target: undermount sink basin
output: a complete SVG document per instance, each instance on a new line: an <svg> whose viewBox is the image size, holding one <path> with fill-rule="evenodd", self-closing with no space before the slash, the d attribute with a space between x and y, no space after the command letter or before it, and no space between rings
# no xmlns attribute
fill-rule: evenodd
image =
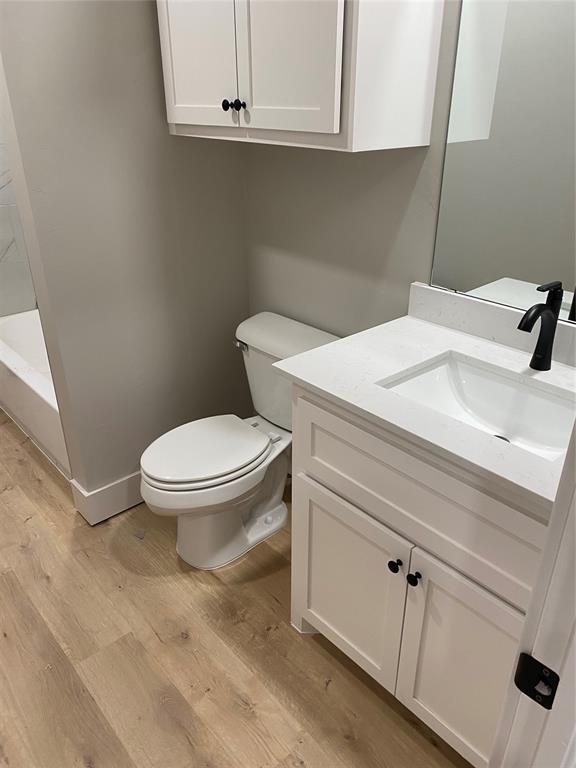
<svg viewBox="0 0 576 768"><path fill-rule="evenodd" d="M555 460L566 451L576 412L576 406L574 393L533 380L527 375L518 374L474 359L455 352L447 352L407 371L376 383L406 398L458 420L548 460Z"/></svg>

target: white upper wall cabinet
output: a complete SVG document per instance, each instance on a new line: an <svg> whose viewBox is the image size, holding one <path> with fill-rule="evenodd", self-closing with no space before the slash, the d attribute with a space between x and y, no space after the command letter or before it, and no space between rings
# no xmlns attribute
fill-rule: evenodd
<svg viewBox="0 0 576 768"><path fill-rule="evenodd" d="M173 134L355 151L427 145L429 141L444 0L158 0L158 6L168 121Z"/></svg>

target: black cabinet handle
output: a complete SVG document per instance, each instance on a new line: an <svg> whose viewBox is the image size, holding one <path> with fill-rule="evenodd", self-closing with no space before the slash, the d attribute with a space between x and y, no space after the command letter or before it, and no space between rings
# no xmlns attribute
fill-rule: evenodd
<svg viewBox="0 0 576 768"><path fill-rule="evenodd" d="M237 98L238 99L232 100L224 99L221 104L222 109L226 112L232 109L238 112L242 109L246 109L246 102L241 100Z"/></svg>
<svg viewBox="0 0 576 768"><path fill-rule="evenodd" d="M414 574L410 573L407 576L407 581L409 585L415 587L417 586L419 581L422 577L422 574L419 572L415 572Z"/></svg>
<svg viewBox="0 0 576 768"><path fill-rule="evenodd" d="M390 560L388 563L388 567L391 572L395 574L396 574L400 571L399 570L403 563L400 559L396 559L398 560Z"/></svg>

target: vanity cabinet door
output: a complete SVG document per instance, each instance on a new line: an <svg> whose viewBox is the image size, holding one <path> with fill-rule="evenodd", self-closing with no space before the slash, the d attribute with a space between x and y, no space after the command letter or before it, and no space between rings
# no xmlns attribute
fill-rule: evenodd
<svg viewBox="0 0 576 768"><path fill-rule="evenodd" d="M396 697L475 766L487 766L501 710L515 659L523 621L523 615L498 598L418 548L412 551L410 573L421 576L415 586L408 587Z"/></svg>
<svg viewBox="0 0 576 768"><path fill-rule="evenodd" d="M306 622L319 631L390 691L394 692L395 687L407 585L406 577L411 547L410 543L353 506L302 475L293 478L293 509L292 614L293 624L306 631Z"/></svg>
<svg viewBox="0 0 576 768"><path fill-rule="evenodd" d="M344 0L235 0L236 16L239 96L248 105L240 114L241 124L251 128L332 133L339 132L344 8Z"/></svg>
<svg viewBox="0 0 576 768"><path fill-rule="evenodd" d="M238 125L238 113L233 109L223 110L222 105L223 100L234 101L237 97L236 41L234 0L158 0L158 10L168 122L173 123L233 127Z"/></svg>

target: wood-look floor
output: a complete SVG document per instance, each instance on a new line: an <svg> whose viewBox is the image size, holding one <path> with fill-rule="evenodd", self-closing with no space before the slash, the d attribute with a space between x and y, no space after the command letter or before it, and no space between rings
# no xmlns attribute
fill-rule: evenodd
<svg viewBox="0 0 576 768"><path fill-rule="evenodd" d="M446 768L468 765L323 638L298 635L289 624L289 534L283 531L232 566L211 573L192 570L176 557L174 520L155 517L143 505L91 529L74 510L68 486L26 436L0 410L0 767L7 768Z"/></svg>

